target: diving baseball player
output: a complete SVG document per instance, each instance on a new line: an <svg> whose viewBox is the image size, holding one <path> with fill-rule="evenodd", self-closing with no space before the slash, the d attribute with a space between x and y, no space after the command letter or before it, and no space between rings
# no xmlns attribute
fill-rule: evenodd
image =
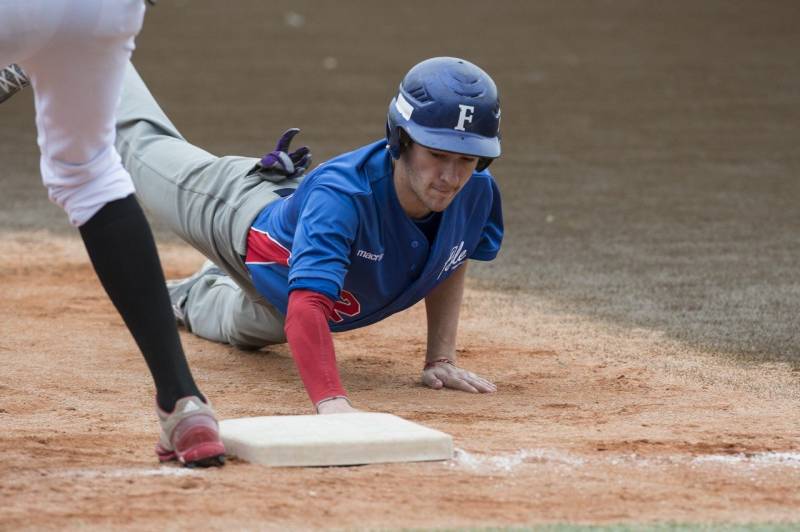
<svg viewBox="0 0 800 532"><path fill-rule="evenodd" d="M145 207L211 260L191 278L169 284L176 318L194 333L205 338L250 349L287 341L315 410L320 413L353 411L338 373L331 333L370 325L425 298L428 327L427 353L422 374L423 383L433 388L449 387L469 392L494 392L495 385L457 365L455 345L467 260L493 260L500 248L503 232L500 194L487 166L501 154L499 134L500 108L495 84L483 70L462 59L440 57L424 61L408 71L388 109L387 137L324 163L300 179L310 159L306 147L290 153L289 145L297 129L286 133L274 151L261 159L214 156L186 142L160 109L133 68L128 69L118 116L118 148Z"/></svg>
<svg viewBox="0 0 800 532"><path fill-rule="evenodd" d="M51 200L65 209L71 223L78 228L97 275L143 354L155 382L157 412L162 427L157 452L162 461L176 459L187 465L222 465L224 452L215 417L192 377L178 335L158 255L148 223L134 195L134 186L115 148L115 110L119 100L124 72L134 47L134 39L142 25L145 7L142 0L0 0L0 65L12 65L0 71L0 103L30 83L34 91L41 173Z"/></svg>

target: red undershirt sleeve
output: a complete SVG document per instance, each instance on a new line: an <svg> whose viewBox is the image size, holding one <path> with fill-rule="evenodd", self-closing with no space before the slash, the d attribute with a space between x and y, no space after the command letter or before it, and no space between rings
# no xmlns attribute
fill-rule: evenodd
<svg viewBox="0 0 800 532"><path fill-rule="evenodd" d="M324 295L310 290L298 289L291 292L289 296L286 318L284 327L289 346L300 375L311 401L315 405L320 401L327 398L347 395L341 383L336 363L333 341L327 320L333 311L334 302Z"/></svg>

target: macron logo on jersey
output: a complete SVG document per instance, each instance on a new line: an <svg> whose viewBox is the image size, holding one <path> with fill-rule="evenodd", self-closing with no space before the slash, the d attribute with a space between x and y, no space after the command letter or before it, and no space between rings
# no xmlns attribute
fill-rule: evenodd
<svg viewBox="0 0 800 532"><path fill-rule="evenodd" d="M358 250L356 254L357 256L371 261L378 262L382 260L384 256L384 253L377 254L373 253L363 250Z"/></svg>
<svg viewBox="0 0 800 532"><path fill-rule="evenodd" d="M467 252L464 248L464 241L462 240L459 244L451 249L448 259L446 260L442 269L437 277L437 281L445 273L457 268L467 260Z"/></svg>

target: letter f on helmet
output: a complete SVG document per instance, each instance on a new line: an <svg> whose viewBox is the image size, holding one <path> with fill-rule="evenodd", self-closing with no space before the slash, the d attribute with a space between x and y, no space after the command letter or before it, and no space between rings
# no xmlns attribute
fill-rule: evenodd
<svg viewBox="0 0 800 532"><path fill-rule="evenodd" d="M473 114L475 109L474 106L459 104L460 112L458 123L455 127L455 129L461 131L465 131L465 122L469 122L472 123Z"/></svg>

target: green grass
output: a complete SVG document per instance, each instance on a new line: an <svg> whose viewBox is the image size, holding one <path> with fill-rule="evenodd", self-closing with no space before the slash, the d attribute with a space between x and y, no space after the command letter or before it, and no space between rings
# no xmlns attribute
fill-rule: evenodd
<svg viewBox="0 0 800 532"><path fill-rule="evenodd" d="M566 524L544 525L525 527L492 527L470 528L440 528L432 529L438 532L521 532L525 531L540 532L674 532L704 531L715 532L794 532L800 530L800 522L794 523L759 523L737 524L666 523L652 524L626 524L596 525L580 525ZM403 529L407 532L431 529Z"/></svg>

